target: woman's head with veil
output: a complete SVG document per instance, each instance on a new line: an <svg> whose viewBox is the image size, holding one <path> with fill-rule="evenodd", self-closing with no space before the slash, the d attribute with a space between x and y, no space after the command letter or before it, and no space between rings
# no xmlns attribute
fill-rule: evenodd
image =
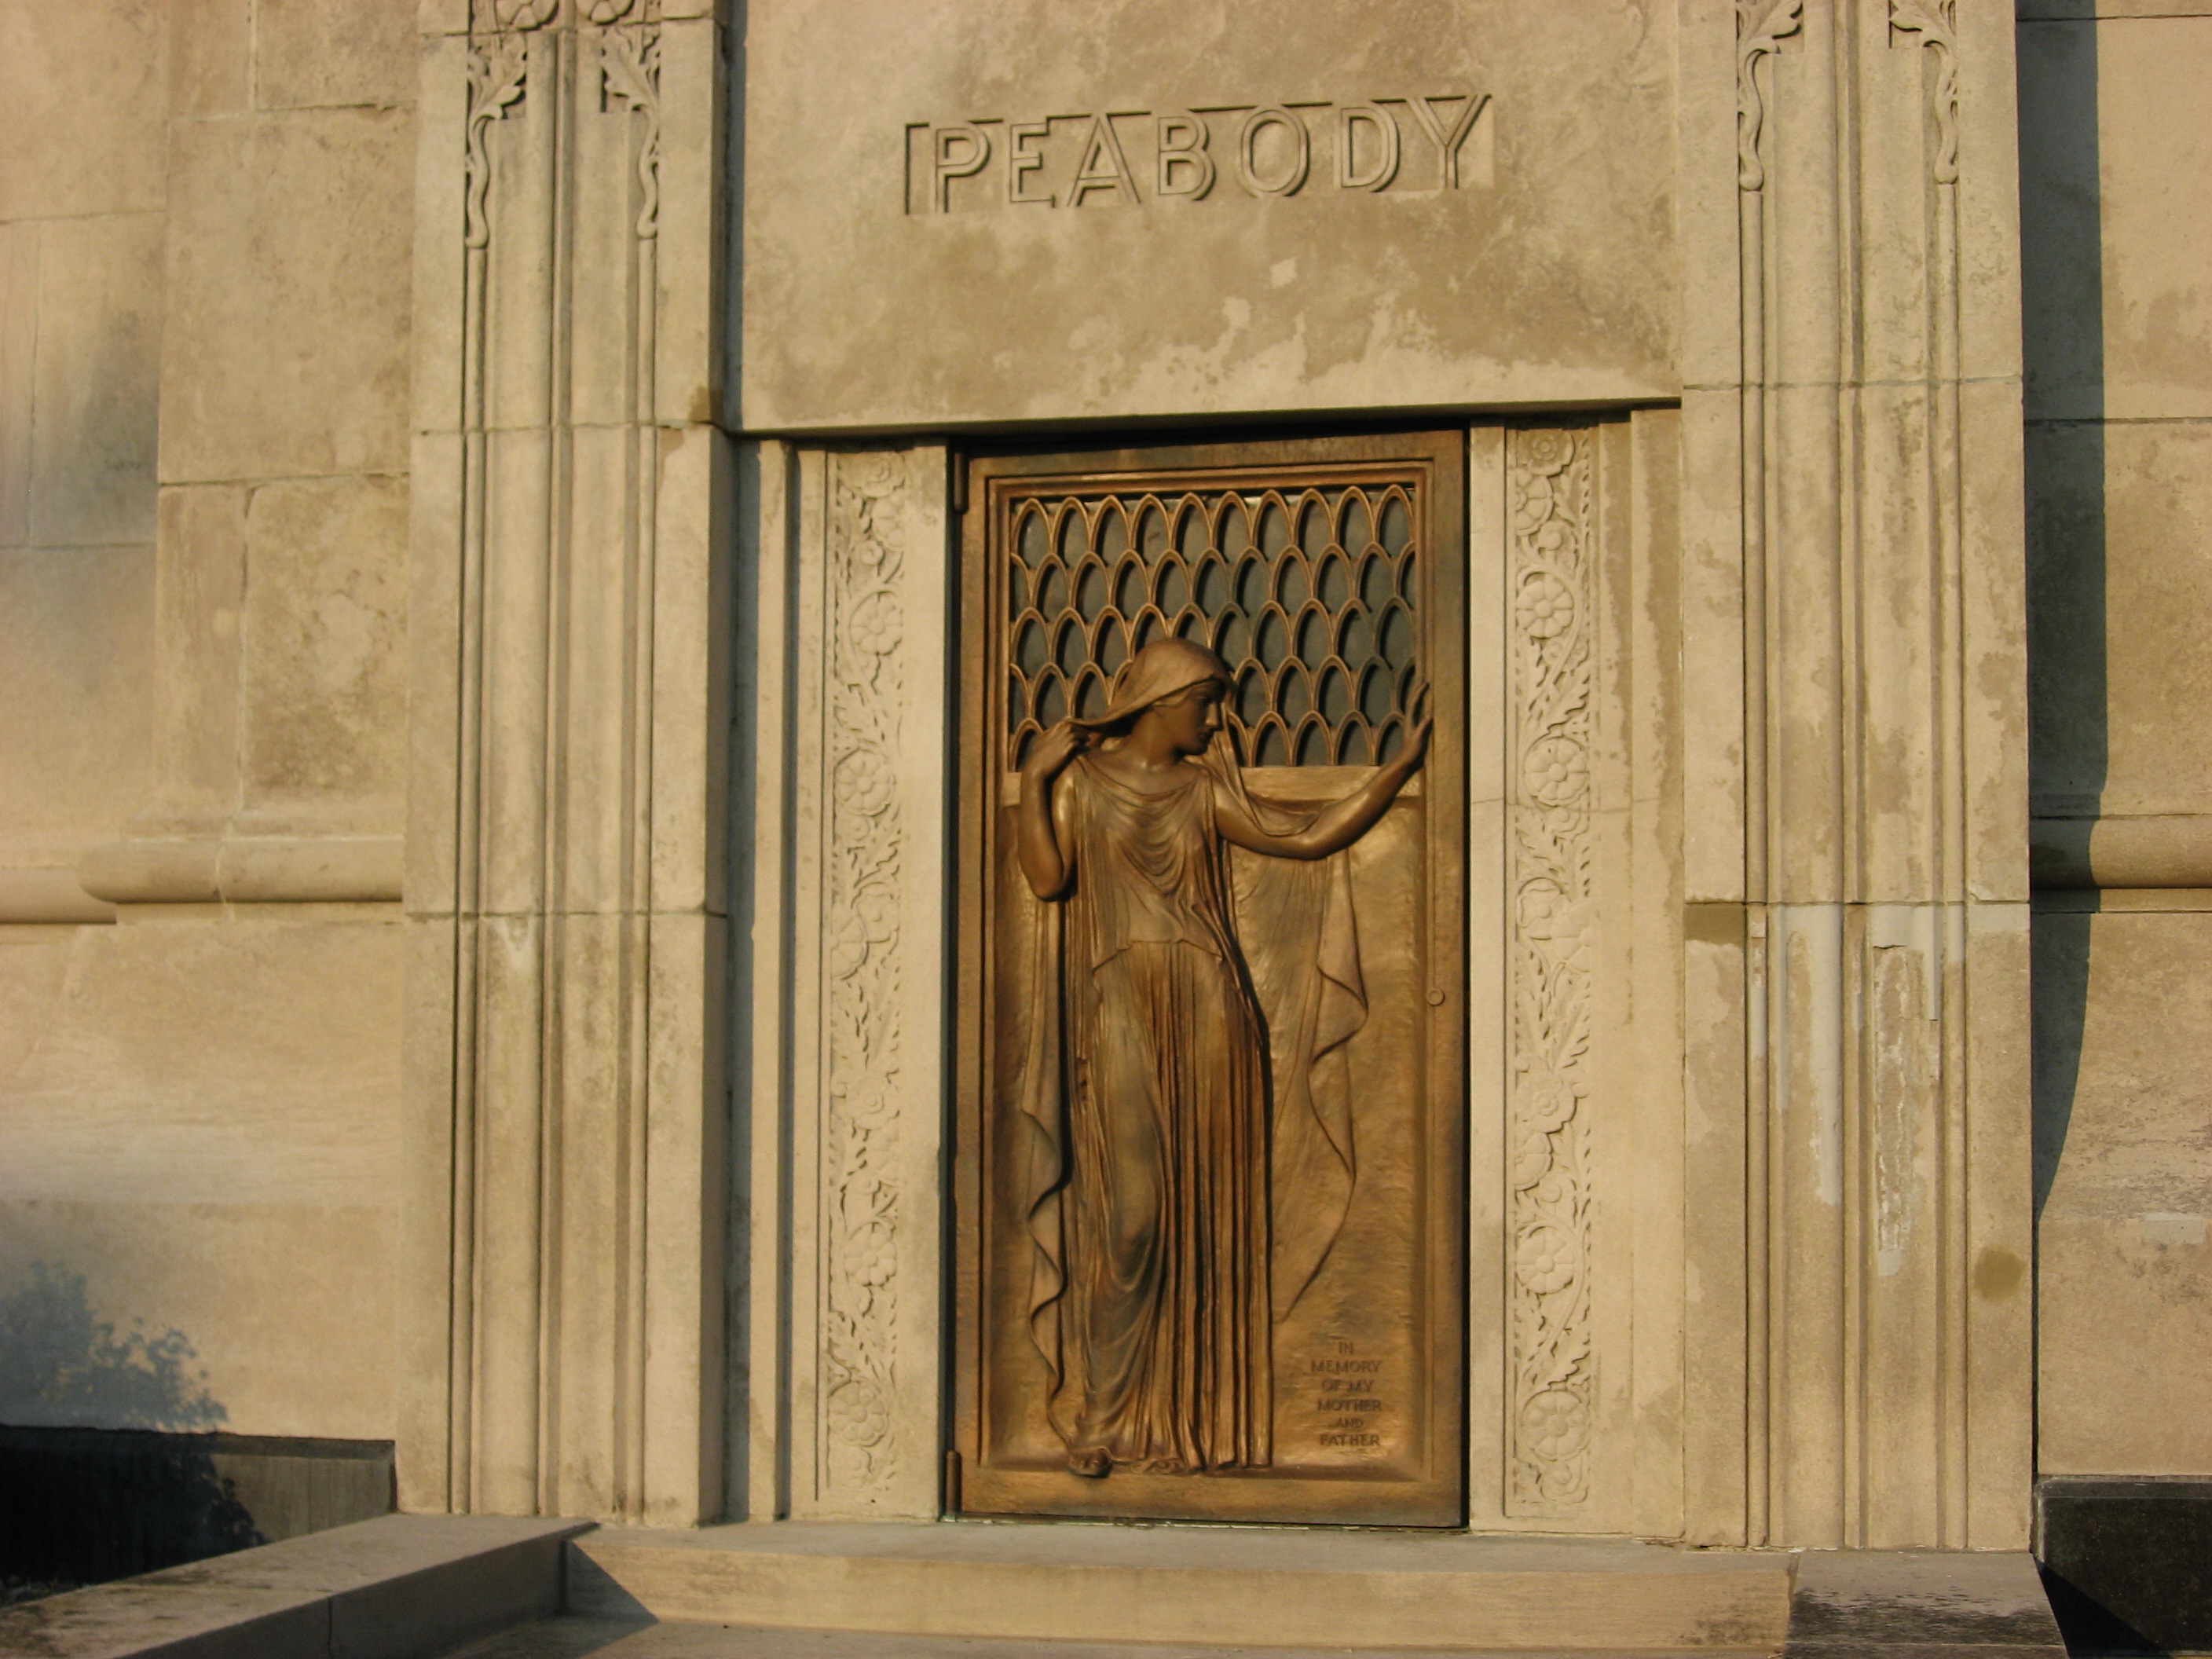
<svg viewBox="0 0 2212 1659"><path fill-rule="evenodd" d="M1188 757L1204 753L1222 727L1220 708L1233 682L1227 664L1214 652L1189 641L1170 638L1148 643L1125 664L1112 684L1107 708L1102 714L1072 722L1109 740L1128 735L1141 720L1160 722L1160 736L1179 753Z"/></svg>

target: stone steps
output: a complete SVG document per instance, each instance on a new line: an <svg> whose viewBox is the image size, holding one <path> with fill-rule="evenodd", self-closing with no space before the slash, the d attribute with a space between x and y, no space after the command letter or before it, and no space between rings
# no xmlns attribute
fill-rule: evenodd
<svg viewBox="0 0 2212 1659"><path fill-rule="evenodd" d="M908 1635L677 1624L651 1624L568 1615L532 1625L467 1649L453 1659L1460 1659L1467 1650L1163 1645L957 1638L917 1638ZM1491 1652L1482 1659L1680 1659L1681 1650ZM1697 1650L1702 1659L1772 1659L1773 1649Z"/></svg>
<svg viewBox="0 0 2212 1659"><path fill-rule="evenodd" d="M1772 1653L1780 1648L1789 1621L1792 1558L1784 1553L1711 1553L1627 1541L1386 1533L1055 1524L784 1522L664 1532L601 1528L568 1545L568 1610L598 1618L896 1638L910 1653L920 1641L1082 1644L1261 1652L1280 1650L1364 1651L1383 1641L1396 1652Z"/></svg>
<svg viewBox="0 0 2212 1659"><path fill-rule="evenodd" d="M471 1516L390 1516L16 1606L0 1613L0 1656L36 1656L36 1659L429 1659L481 1638L553 1613L561 1607L562 1540L589 1525L572 1521Z"/></svg>
<svg viewBox="0 0 2212 1659"><path fill-rule="evenodd" d="M2023 1553L1699 1553L1620 1540L1081 1524L765 1524L663 1533L500 1517L390 1516L0 1611L0 1654L67 1659L1250 1659L1264 1655L1524 1659L2063 1659L2033 1562Z"/></svg>

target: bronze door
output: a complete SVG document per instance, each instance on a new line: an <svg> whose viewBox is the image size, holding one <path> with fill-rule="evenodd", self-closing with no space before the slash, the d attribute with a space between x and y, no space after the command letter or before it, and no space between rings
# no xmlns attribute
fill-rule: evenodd
<svg viewBox="0 0 2212 1659"><path fill-rule="evenodd" d="M947 1503L959 1513L1451 1526L1465 1513L1464 438L1449 432L971 459L963 518L955 1413ZM1222 732L1156 776L1182 781L1160 796L1102 781L1118 748L1141 742L1122 702L1214 670L1180 647L1133 656L1166 637L1216 651L1227 679L1158 700L1206 702ZM1040 900L1016 842L1026 763L1041 811L1072 851L1066 890ZM1345 851L1310 855L1356 811L1328 805L1366 786L1383 796L1424 714L1435 722L1425 762ZM1048 734L1066 715L1088 753L1036 784Z"/></svg>

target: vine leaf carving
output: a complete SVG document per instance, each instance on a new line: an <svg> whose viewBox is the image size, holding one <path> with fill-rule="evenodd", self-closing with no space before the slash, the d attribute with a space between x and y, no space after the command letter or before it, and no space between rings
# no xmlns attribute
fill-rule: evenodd
<svg viewBox="0 0 2212 1659"><path fill-rule="evenodd" d="M826 842L823 1188L825 1243L823 1354L824 1474L831 1486L879 1486L895 1474L899 1450L890 1429L898 1383L898 1238L903 1196L889 1167L893 1109L902 1079L900 905L908 836L896 775L908 690L902 661L906 628L902 588L905 556L899 526L902 471L895 455L832 455L829 531Z"/></svg>
<svg viewBox="0 0 2212 1659"><path fill-rule="evenodd" d="M1930 108L1936 136L1936 152L1932 163L1932 181L1938 185L1956 184L1959 179L1959 104L1957 64L1956 0L1891 0L1890 24L1897 33L1917 36L1921 47L1933 53L1936 73L1930 94Z"/></svg>
<svg viewBox="0 0 2212 1659"><path fill-rule="evenodd" d="M468 92L465 137L465 247L483 249L490 241L486 198L490 179L487 130L491 123L501 118L524 94L526 58L519 43L512 36L501 35L483 42L471 41L467 59Z"/></svg>
<svg viewBox="0 0 2212 1659"><path fill-rule="evenodd" d="M1801 29L1803 0L1737 0L1736 88L1740 190L1759 191L1765 185L1765 165L1762 152L1766 99L1759 82L1759 60L1779 51L1779 42Z"/></svg>
<svg viewBox="0 0 2212 1659"><path fill-rule="evenodd" d="M629 30L610 29L601 37L600 48L604 88L608 94L624 100L644 116L644 130L635 165L642 203L635 230L641 240L657 237L659 144L661 115L659 80L660 45L657 33L642 38Z"/></svg>
<svg viewBox="0 0 2212 1659"><path fill-rule="evenodd" d="M1587 1498L1594 1395L1590 1331L1589 1205L1584 1111L1593 1022L1589 957L1592 866L1590 768L1594 660L1593 448L1587 431L1548 428L1514 431L1509 440L1512 601L1511 660L1514 762L1510 857L1510 1076L1508 1111L1510 1382L1508 1422L1509 1500L1516 1513L1554 1513Z"/></svg>

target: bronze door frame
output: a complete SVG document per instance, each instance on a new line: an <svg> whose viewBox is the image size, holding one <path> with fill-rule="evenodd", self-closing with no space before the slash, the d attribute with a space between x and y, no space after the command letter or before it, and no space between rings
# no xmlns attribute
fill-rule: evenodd
<svg viewBox="0 0 2212 1659"><path fill-rule="evenodd" d="M969 457L960 530L957 860L952 1256L952 1432L945 1498L948 1512L1459 1527L1466 1517L1468 1286L1467 700L1467 434L1456 430ZM990 1331L985 1307L991 1091L989 996L996 967L989 904L1000 856L1000 804L1007 799L1007 598L991 530L1014 496L1048 483L1055 489L1173 495L1184 487L1323 488L1350 483L1381 487L1393 481L1419 483L1416 647L1437 725L1425 766L1413 784L1422 799L1426 1000L1415 1174L1419 1184L1417 1296L1428 1325L1414 1375L1401 1379L1420 1445L1412 1478L1376 1479L1356 1473L1297 1476L1257 1471L1172 1475L1119 1469L1106 1480L1084 1481L1062 1471L986 1464Z"/></svg>

